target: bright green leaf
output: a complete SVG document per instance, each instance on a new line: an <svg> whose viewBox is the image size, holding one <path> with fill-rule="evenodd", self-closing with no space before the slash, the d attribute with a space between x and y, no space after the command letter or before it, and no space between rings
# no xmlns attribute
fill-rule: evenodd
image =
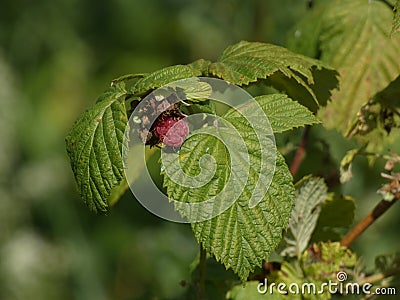
<svg viewBox="0 0 400 300"><path fill-rule="evenodd" d="M194 77L202 75L202 72L190 66L186 65L174 65L158 70L147 75L139 80L133 85L131 89L131 93L137 95L141 95L146 93L152 90L163 86L171 82L182 79Z"/></svg>
<svg viewBox="0 0 400 300"><path fill-rule="evenodd" d="M315 124L320 122L307 108L292 100L283 94L273 94L269 95L265 95L254 98L262 108L267 116L272 128L274 133L279 133L296 128L307 125Z"/></svg>
<svg viewBox="0 0 400 300"><path fill-rule="evenodd" d="M117 84L121 82L126 82L132 80L139 79L144 77L148 74L144 74L140 73L141 74L129 74L123 75L117 78L113 79L111 83L112 85L112 86Z"/></svg>
<svg viewBox="0 0 400 300"><path fill-rule="evenodd" d="M271 166L262 166L260 148L257 142L255 133L250 125L244 121L239 121L239 112L228 112L223 118L235 126L239 131L247 147L250 160L249 178L237 200L225 211L212 219L192 224L192 228L198 241L202 243L205 249L212 254L228 268L232 268L235 273L244 281L252 270L261 264L276 247L282 238L282 230L286 228L293 205L294 189L291 176L283 157L277 152L276 168L273 179L267 193L255 207L251 208L249 206L251 196L254 190L261 172L267 172ZM169 198L186 203L201 202L221 192L229 179L230 168L227 164L230 154L222 142L213 136L197 134L190 137L183 145L179 153L179 162L184 172L191 176L195 176L202 172L198 163L204 154L210 154L216 161L215 175L204 185L198 188L192 188L179 185L165 175L164 180ZM225 197L221 202L228 201L235 196L233 191L228 190ZM237 145L237 140L231 140L232 145ZM169 165L165 165L165 169L169 169ZM180 206L176 205L176 209L180 210ZM236 180L241 180L240 175Z"/></svg>
<svg viewBox="0 0 400 300"><path fill-rule="evenodd" d="M212 91L212 88L210 84L202 81L198 78L193 78L182 81L179 81L168 84L168 87L172 87L175 90L181 89L184 94L185 99L182 100L188 100L192 102L200 102L207 101L211 95Z"/></svg>
<svg viewBox="0 0 400 300"><path fill-rule="evenodd" d="M335 72L319 61L299 54L294 53L282 47L270 44L242 41L227 48L218 60L209 66L210 73L225 80L238 85L243 85L255 82L259 79L268 79L267 83L270 84L280 90L285 90L289 96L315 111L320 103L325 103L330 94L330 90L337 86L336 72ZM315 80L314 72L325 71L325 85L321 85L328 90L319 92L321 99L317 97L316 93L314 90Z"/></svg>
<svg viewBox="0 0 400 300"><path fill-rule="evenodd" d="M73 172L77 183L79 192L83 200L93 212L107 212L109 205L109 198L112 190L117 187L124 176L123 164L121 154L125 128L128 122L124 103L125 91L118 86L112 88L104 94L100 96L96 104L82 114L73 126L66 139L67 151L69 155Z"/></svg>

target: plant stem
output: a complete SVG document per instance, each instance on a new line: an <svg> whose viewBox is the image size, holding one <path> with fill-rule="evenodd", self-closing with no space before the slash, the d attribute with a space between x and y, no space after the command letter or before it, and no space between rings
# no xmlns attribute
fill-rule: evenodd
<svg viewBox="0 0 400 300"><path fill-rule="evenodd" d="M391 201L381 200L368 215L357 224L341 241L340 244L347 247L357 238L373 223L384 213L399 199L394 199Z"/></svg>
<svg viewBox="0 0 400 300"><path fill-rule="evenodd" d="M205 249L203 247L201 242L200 244L200 254L199 269L199 273L198 292L198 300L204 300L205 298L205 279L206 267L207 253Z"/></svg>
<svg viewBox="0 0 400 300"><path fill-rule="evenodd" d="M305 149L307 144L311 126L307 125L305 128L301 141L297 150L294 158L290 167L290 171L293 177L294 177L298 170L301 164L305 157L306 152Z"/></svg>

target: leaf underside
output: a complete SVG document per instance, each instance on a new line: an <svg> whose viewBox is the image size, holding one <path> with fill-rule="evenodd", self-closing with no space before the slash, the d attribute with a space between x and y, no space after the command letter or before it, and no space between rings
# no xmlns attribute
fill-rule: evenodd
<svg viewBox="0 0 400 300"><path fill-rule="evenodd" d="M283 252L287 255L300 257L302 252L305 250L309 242L318 220L319 215L321 211L321 205L327 198L327 187L322 178L306 178L296 185L296 194L295 205L289 224L289 231L290 235L285 239L289 246Z"/></svg>

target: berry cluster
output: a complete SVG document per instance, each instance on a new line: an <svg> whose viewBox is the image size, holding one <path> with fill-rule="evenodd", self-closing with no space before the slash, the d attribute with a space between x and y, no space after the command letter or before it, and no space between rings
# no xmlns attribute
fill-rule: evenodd
<svg viewBox="0 0 400 300"><path fill-rule="evenodd" d="M156 121L153 126L153 132L160 142L164 143L166 145L173 147L180 147L183 143L189 133L189 127L186 119L182 116L177 117L160 115Z"/></svg>
<svg viewBox="0 0 400 300"><path fill-rule="evenodd" d="M145 104L141 106L136 123L139 123L139 135L144 144L152 146L159 145L160 143L172 147L179 147L182 145L189 133L189 126L184 116L179 109L179 102L177 103L176 95L172 94L167 97L160 97L151 96L147 99ZM152 125L150 120L154 120L155 116L157 118Z"/></svg>

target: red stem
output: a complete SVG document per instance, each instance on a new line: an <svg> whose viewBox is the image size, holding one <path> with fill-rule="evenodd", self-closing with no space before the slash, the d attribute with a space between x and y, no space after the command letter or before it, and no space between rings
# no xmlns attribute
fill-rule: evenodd
<svg viewBox="0 0 400 300"><path fill-rule="evenodd" d="M310 131L311 128L308 124L305 128L302 139L297 150L294 158L290 167L290 171L293 177L294 177L306 155L306 149L305 149L307 144Z"/></svg>

